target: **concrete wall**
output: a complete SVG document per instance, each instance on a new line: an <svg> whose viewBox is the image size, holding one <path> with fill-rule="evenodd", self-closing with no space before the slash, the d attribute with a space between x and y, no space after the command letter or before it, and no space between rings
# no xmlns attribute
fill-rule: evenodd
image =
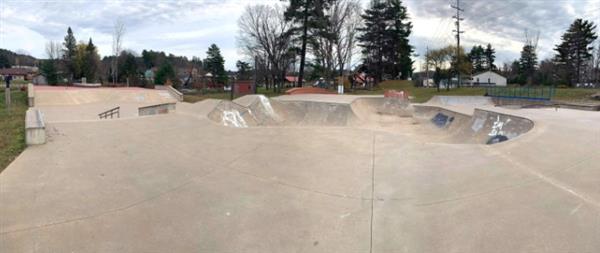
<svg viewBox="0 0 600 253"><path fill-rule="evenodd" d="M31 108L26 111L26 120L25 124L26 132L26 145L33 145L44 144L46 141L45 125L42 113L37 109Z"/></svg>
<svg viewBox="0 0 600 253"><path fill-rule="evenodd" d="M168 113L172 111L175 111L176 107L175 103L163 103L165 104L160 104L143 107L138 108L138 115L141 116L153 115L160 114L164 114Z"/></svg>
<svg viewBox="0 0 600 253"><path fill-rule="evenodd" d="M177 101L182 102L183 102L183 94L171 86L166 86L166 88L169 92Z"/></svg>
<svg viewBox="0 0 600 253"><path fill-rule="evenodd" d="M425 121L429 121L439 129L438 131L445 131L449 136L448 141L456 143L493 144L515 138L531 130L534 126L534 122L525 118L479 109L476 108L472 116L456 112L435 106L420 105L416 105L414 117Z"/></svg>

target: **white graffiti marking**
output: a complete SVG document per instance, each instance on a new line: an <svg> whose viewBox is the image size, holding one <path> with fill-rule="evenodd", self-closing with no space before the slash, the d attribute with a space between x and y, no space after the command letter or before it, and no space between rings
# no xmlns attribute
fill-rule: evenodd
<svg viewBox="0 0 600 253"><path fill-rule="evenodd" d="M507 119L506 122L502 122L499 115L497 115L497 119L493 124L491 132L487 135L491 136L504 135L504 133L502 130L503 126L511 121L510 119Z"/></svg>
<svg viewBox="0 0 600 253"><path fill-rule="evenodd" d="M223 117L222 119L225 126L241 127L243 128L248 127L245 121L238 111L234 110L230 110L232 111L223 111Z"/></svg>

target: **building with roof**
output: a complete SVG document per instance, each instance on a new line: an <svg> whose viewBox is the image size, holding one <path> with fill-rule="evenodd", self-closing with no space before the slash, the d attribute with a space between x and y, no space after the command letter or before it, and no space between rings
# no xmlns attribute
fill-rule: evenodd
<svg viewBox="0 0 600 253"><path fill-rule="evenodd" d="M0 70L0 76L1 76L3 80L6 76L11 75L13 80L30 80L33 78L34 70L30 68L3 68L1 69Z"/></svg>
<svg viewBox="0 0 600 253"><path fill-rule="evenodd" d="M473 75L471 81L471 86L507 86L507 78L493 71L487 71L483 72Z"/></svg>

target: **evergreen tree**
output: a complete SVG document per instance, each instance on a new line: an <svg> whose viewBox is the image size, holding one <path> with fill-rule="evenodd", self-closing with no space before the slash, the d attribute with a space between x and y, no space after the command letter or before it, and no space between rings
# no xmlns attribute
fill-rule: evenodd
<svg viewBox="0 0 600 253"><path fill-rule="evenodd" d="M72 31L73 30L69 27L68 26L67 33L67 34L64 39L63 46L64 46L63 53L63 59L65 60L68 74L70 78L74 78L74 75L75 77L77 71L76 67L75 62L74 63L77 53L77 43Z"/></svg>
<svg viewBox="0 0 600 253"><path fill-rule="evenodd" d="M324 33L323 28L326 27L327 21L324 11L328 9L334 0L289 0L290 3L285 12L286 20L291 21L298 25L291 31L298 35L299 35L301 43L300 54L301 59L300 60L299 79L298 86L301 86L304 78L304 73L306 49L309 38L313 38L319 36L332 36Z"/></svg>
<svg viewBox="0 0 600 253"><path fill-rule="evenodd" d="M360 47L362 47L363 60L363 64L367 72L375 77L377 81L381 81L383 77L384 51L384 45L385 43L384 36L387 26L384 14L386 6L385 4L379 1L372 1L369 8L361 16L364 21L364 27L358 28L361 33L357 38Z"/></svg>
<svg viewBox="0 0 600 253"><path fill-rule="evenodd" d="M120 56L121 60L119 60L120 64L119 69L120 80L129 80L130 83L137 81L137 77L138 75L136 58L131 52L123 51Z"/></svg>
<svg viewBox="0 0 600 253"><path fill-rule="evenodd" d="M161 85L165 84L167 80L176 81L176 74L174 69L172 65L167 61L163 63L163 64L156 73L155 78L155 84L161 84Z"/></svg>
<svg viewBox="0 0 600 253"><path fill-rule="evenodd" d="M392 0L386 1L372 0L369 7L362 16L365 25L358 30L362 33L358 38L359 46L362 47L363 60L368 72L375 77L377 81L381 81L384 75L388 75L395 79L396 77L405 78L411 76L413 69L411 55L414 49L409 43L408 39L412 29L412 23L408 21L408 17L406 9L400 0Z"/></svg>
<svg viewBox="0 0 600 253"><path fill-rule="evenodd" d="M91 38L90 38L87 45L85 49L86 53L85 54L85 62L86 66L84 69L83 74L89 82L93 82L97 81L96 79L100 58L98 54L96 46L93 43Z"/></svg>
<svg viewBox="0 0 600 253"><path fill-rule="evenodd" d="M392 0L388 2L388 7L386 10L386 18L391 21L393 25L388 29L389 37L390 50L386 52L387 57L390 61L391 68L389 72L394 78L400 77L402 79L406 79L412 75L414 62L411 58L414 48L409 43L408 37L409 37L412 30L412 23L408 20L408 16L406 7L402 6L402 2L399 0Z"/></svg>
<svg viewBox="0 0 600 253"><path fill-rule="evenodd" d="M152 51L143 50L142 53L142 58L146 69L149 69L155 66L155 58L156 58Z"/></svg>
<svg viewBox="0 0 600 253"><path fill-rule="evenodd" d="M481 45L477 45L472 48L468 55L469 61L472 65L472 69L477 73L482 72L485 70L484 65L484 55L485 51Z"/></svg>
<svg viewBox="0 0 600 253"><path fill-rule="evenodd" d="M492 70L496 70L497 68L495 64L494 65L495 57L495 49L492 48L491 44L488 43L488 44L483 54L484 54L485 58L486 65L486 69L491 71Z"/></svg>
<svg viewBox="0 0 600 253"><path fill-rule="evenodd" d="M11 66L10 62L8 58L5 54L0 54L0 68L10 68Z"/></svg>
<svg viewBox="0 0 600 253"><path fill-rule="evenodd" d="M41 73L46 77L46 80L49 85L55 85L58 83L59 79L57 64L55 59L48 59L42 61L40 68Z"/></svg>
<svg viewBox="0 0 600 253"><path fill-rule="evenodd" d="M205 70L211 72L217 83L224 84L228 81L228 77L225 71L224 64L224 60L217 45L213 44L208 48L207 54L207 58L203 61Z"/></svg>
<svg viewBox="0 0 600 253"><path fill-rule="evenodd" d="M526 44L523 48L521 52L521 57L519 61L519 68L521 76L521 80L527 80L527 83L530 84L532 83L533 73L534 75L537 65L537 57L534 46L530 44Z"/></svg>
<svg viewBox="0 0 600 253"><path fill-rule="evenodd" d="M555 49L557 53L555 60L561 63L565 81L571 85L571 86L582 81L581 75L584 68L591 58L593 48L592 44L598 37L595 31L596 25L592 22L580 19L576 19L570 26L566 33L562 35L562 40L561 44L557 45Z"/></svg>
<svg viewBox="0 0 600 253"><path fill-rule="evenodd" d="M249 63L242 61L237 61L236 66L238 71L237 75L239 79L244 80L251 79L250 75L252 70L252 68Z"/></svg>

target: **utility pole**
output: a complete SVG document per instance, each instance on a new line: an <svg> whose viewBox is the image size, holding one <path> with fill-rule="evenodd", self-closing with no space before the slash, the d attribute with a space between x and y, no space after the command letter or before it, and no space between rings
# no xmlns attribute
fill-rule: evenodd
<svg viewBox="0 0 600 253"><path fill-rule="evenodd" d="M464 31L460 31L460 21L464 20L460 17L460 12L464 11L464 10L460 8L460 0L456 0L456 7L455 5L451 5L452 9L456 9L456 15L452 17L457 20L455 22L456 28L457 29L452 32L456 32L457 45L456 50L456 62L457 82L457 87L461 86L460 62L460 34L465 32ZM447 90L449 90L449 88L450 84L447 85Z"/></svg>
<svg viewBox="0 0 600 253"><path fill-rule="evenodd" d="M300 67L299 71L298 80L298 87L302 87L303 85L304 72L305 62L306 49L307 43L307 38L308 26L307 28L308 20L308 11L309 3L307 0L305 3L303 15L303 30L302 37L301 56Z"/></svg>
<svg viewBox="0 0 600 253"><path fill-rule="evenodd" d="M429 86L429 49L427 45L426 49L425 62L426 75L426 79L425 86Z"/></svg>

